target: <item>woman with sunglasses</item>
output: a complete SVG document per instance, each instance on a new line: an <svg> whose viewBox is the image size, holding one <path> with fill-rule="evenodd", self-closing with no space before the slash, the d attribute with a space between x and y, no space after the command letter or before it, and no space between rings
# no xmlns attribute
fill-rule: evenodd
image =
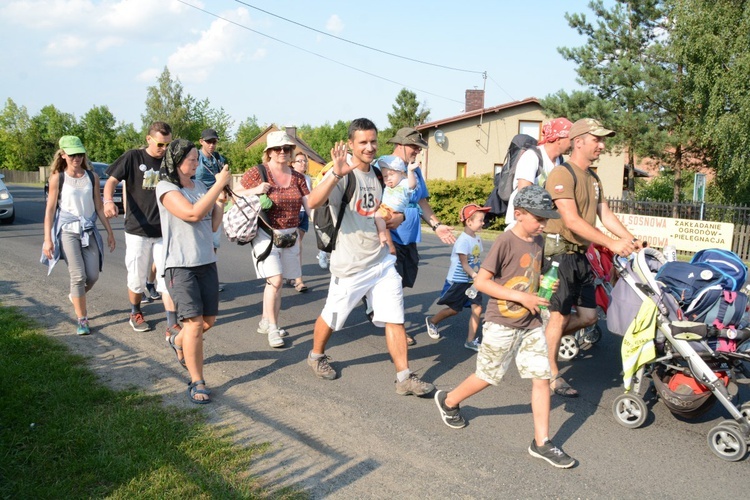
<svg viewBox="0 0 750 500"><path fill-rule="evenodd" d="M215 324L219 305L218 274L213 243L213 232L220 226L224 207L216 201L231 179L231 175L226 164L216 176L216 183L209 189L199 180L194 178L198 165L198 152L193 143L184 139L176 139L169 144L161 164L156 192L163 238L163 267L167 289L175 304L182 328L170 336L168 340L180 364L188 370L191 380L188 386L188 397L192 403L205 404L211 401L203 374L203 334Z"/></svg>
<svg viewBox="0 0 750 500"><path fill-rule="evenodd" d="M50 168L49 189L44 221L44 237L42 262L48 266L48 275L61 257L67 262L70 278L70 290L69 297L78 319L76 333L81 336L90 334L86 300L86 293L94 286L102 269L103 257L103 242L96 225L97 216L105 228L108 236L108 246L111 253L115 248L115 238L109 222L105 215L100 190L99 176L92 171L82 143L77 136L63 136L59 141L60 148L55 154Z"/></svg>
<svg viewBox="0 0 750 500"><path fill-rule="evenodd" d="M257 277L264 279L266 283L263 298L263 311L257 332L268 335L268 344L274 348L284 347L284 337L288 333L279 326L279 315L281 303L281 291L284 279L295 280L301 277L300 248L297 238L297 229L299 225L299 215L301 206L308 212L307 198L309 191L305 177L289 166L296 145L284 131L269 132L263 158L263 163L245 172L240 182L243 188L236 194L266 195L273 205L265 211L272 230L272 236L261 228L252 243L252 258Z"/></svg>

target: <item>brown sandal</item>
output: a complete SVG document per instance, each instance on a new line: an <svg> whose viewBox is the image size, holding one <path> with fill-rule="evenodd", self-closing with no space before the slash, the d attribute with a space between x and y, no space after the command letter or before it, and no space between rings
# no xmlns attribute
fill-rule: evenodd
<svg viewBox="0 0 750 500"><path fill-rule="evenodd" d="M562 379L559 374L550 379L550 388L551 394L555 394L564 397L571 398L575 398L579 396L579 393L563 379ZM553 388L553 382L555 386Z"/></svg>
<svg viewBox="0 0 750 500"><path fill-rule="evenodd" d="M302 281L298 282L293 285L297 292L304 293L308 292L308 288Z"/></svg>
<svg viewBox="0 0 750 500"><path fill-rule="evenodd" d="M406 335L406 340L407 346L412 346L416 345L416 340L412 337L408 335Z"/></svg>

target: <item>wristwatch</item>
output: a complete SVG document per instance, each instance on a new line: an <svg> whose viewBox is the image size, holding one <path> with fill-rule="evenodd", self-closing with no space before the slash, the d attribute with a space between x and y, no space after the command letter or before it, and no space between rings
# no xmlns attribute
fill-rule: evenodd
<svg viewBox="0 0 750 500"><path fill-rule="evenodd" d="M432 230L435 231L439 226L444 225L440 222L436 222L435 224L431 226Z"/></svg>

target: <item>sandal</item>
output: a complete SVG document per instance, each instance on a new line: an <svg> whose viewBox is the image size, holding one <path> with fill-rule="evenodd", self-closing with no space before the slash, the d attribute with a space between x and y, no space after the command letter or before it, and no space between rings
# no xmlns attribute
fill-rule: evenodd
<svg viewBox="0 0 750 500"><path fill-rule="evenodd" d="M294 284L294 288L295 288L297 292L304 293L308 292L308 287L302 282L301 281Z"/></svg>
<svg viewBox="0 0 750 500"><path fill-rule="evenodd" d="M417 344L416 340L412 337L408 335L406 335L406 340L407 346L413 346Z"/></svg>
<svg viewBox="0 0 750 500"><path fill-rule="evenodd" d="M178 361L182 366L184 368L187 370L186 362L183 353L183 357L180 357L180 354L183 350L182 346L177 345L175 339L179 332L171 335L168 339L169 345L174 351Z"/></svg>
<svg viewBox="0 0 750 500"><path fill-rule="evenodd" d="M555 394L564 397L571 398L575 398L579 396L579 393L563 379L562 379L559 374L550 379L550 388L551 394ZM555 385L553 388L553 383Z"/></svg>
<svg viewBox="0 0 750 500"><path fill-rule="evenodd" d="M188 384L188 396L191 402L197 404L207 404L211 402L210 396L210 391L206 389L197 389L197 386L202 385L205 387L205 380L197 380L199 381L192 382ZM200 399L194 398L196 394L206 395L207 399Z"/></svg>

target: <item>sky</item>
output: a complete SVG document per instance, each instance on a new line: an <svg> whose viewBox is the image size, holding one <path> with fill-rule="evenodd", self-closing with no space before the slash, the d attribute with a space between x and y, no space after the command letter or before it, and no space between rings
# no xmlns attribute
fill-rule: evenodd
<svg viewBox="0 0 750 500"><path fill-rule="evenodd" d="M208 99L212 108L222 108L233 118L235 127L254 115L261 125L274 123L281 126L318 125L361 117L371 118L380 129L388 126L387 117L401 88L413 90L434 121L462 113L466 89L485 89L486 108L530 97L543 97L561 90L577 90L575 63L562 59L557 47L579 47L586 41L566 24L565 13L590 13L585 0L533 0L525 2L502 0L476 0L464 3L456 0L355 2L351 1L223 0L4 0L0 5L4 28L0 31L3 107L9 98L33 115L48 104L79 118L94 106L107 106L119 122L133 123L140 130L148 86L153 86L166 65L185 91L198 100ZM361 45L335 39L329 34Z"/></svg>

